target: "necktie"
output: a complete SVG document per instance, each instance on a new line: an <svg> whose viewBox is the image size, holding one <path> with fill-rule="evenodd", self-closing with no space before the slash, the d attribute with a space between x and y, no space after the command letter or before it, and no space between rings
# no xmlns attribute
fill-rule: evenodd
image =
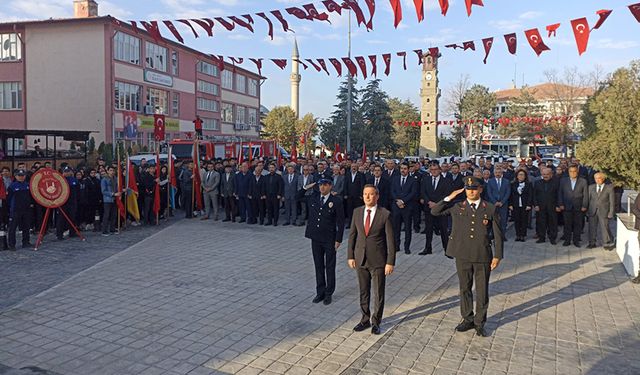
<svg viewBox="0 0 640 375"><path fill-rule="evenodd" d="M377 178L376 177L374 186L377 187L379 182L379 179Z"/></svg>
<svg viewBox="0 0 640 375"><path fill-rule="evenodd" d="M207 174L206 182L210 182L209 181L211 173L210 170Z"/></svg>
<svg viewBox="0 0 640 375"><path fill-rule="evenodd" d="M324 205L325 203L326 196L325 198L325 196L321 196L321 205Z"/></svg>
<svg viewBox="0 0 640 375"><path fill-rule="evenodd" d="M402 188L405 182L405 177L403 177L401 181L401 186Z"/></svg>
<svg viewBox="0 0 640 375"><path fill-rule="evenodd" d="M365 222L364 230L365 232L365 236L369 236L368 235L370 229L371 219L371 209L367 209L367 216Z"/></svg>
<svg viewBox="0 0 640 375"><path fill-rule="evenodd" d="M600 185L598 185L597 192L599 194L600 194L602 190L602 186Z"/></svg>
<svg viewBox="0 0 640 375"><path fill-rule="evenodd" d="M289 183L291 183L293 178L293 175L290 174L289 177Z"/></svg>
<svg viewBox="0 0 640 375"><path fill-rule="evenodd" d="M476 203L471 203L471 208L474 213L476 210Z"/></svg>
<svg viewBox="0 0 640 375"><path fill-rule="evenodd" d="M436 188L436 179L434 176L432 179L432 187L434 191Z"/></svg>
<svg viewBox="0 0 640 375"><path fill-rule="evenodd" d="M501 179L497 179L497 184L499 191L501 187Z"/></svg>

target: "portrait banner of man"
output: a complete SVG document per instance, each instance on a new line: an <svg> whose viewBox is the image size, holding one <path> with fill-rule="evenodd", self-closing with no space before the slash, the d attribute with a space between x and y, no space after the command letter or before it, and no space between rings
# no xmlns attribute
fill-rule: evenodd
<svg viewBox="0 0 640 375"><path fill-rule="evenodd" d="M138 127L138 123L137 112L125 111L123 114L123 123L124 133L125 139L130 140L137 138Z"/></svg>

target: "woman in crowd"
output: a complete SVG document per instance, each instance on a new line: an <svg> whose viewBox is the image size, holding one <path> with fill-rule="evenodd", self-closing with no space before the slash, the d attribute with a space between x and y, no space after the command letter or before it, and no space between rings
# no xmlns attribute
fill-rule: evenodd
<svg viewBox="0 0 640 375"><path fill-rule="evenodd" d="M524 242L527 234L529 214L532 208L532 186L528 179L528 172L524 169L519 169L516 173L516 178L512 183L509 209L510 209L515 222L516 241Z"/></svg>

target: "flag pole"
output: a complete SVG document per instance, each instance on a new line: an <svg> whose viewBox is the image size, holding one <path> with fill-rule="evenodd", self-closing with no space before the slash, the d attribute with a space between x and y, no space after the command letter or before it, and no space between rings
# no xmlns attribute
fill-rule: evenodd
<svg viewBox="0 0 640 375"><path fill-rule="evenodd" d="M160 176L160 167L159 148L159 142L156 142L156 176ZM156 225L160 224L159 223L159 207L156 213ZM159 178L157 182L156 180L156 184L158 184L158 188L154 193L160 194L159 183ZM155 207L156 198L159 202L160 197L155 197L155 194L154 196L154 205Z"/></svg>
<svg viewBox="0 0 640 375"><path fill-rule="evenodd" d="M116 181L117 191L120 192L122 188L120 185L121 181L120 180L121 169L120 150L116 141L116 149L118 168L118 174L116 177ZM120 232L121 220L121 214L117 204L116 203L117 217L117 229L119 234ZM115 199L120 199L121 197L116 195ZM125 215L126 213L126 207L125 209Z"/></svg>
<svg viewBox="0 0 640 375"><path fill-rule="evenodd" d="M168 220L171 210L170 202L171 202L172 187L171 183L173 171L172 152L172 148L169 144L168 147L168 157L167 161L168 165L168 173L167 177L168 181L167 186L167 207L165 211L165 219Z"/></svg>

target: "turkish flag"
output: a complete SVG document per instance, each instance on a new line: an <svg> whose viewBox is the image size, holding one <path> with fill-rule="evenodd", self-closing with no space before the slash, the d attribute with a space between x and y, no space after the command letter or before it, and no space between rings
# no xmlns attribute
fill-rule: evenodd
<svg viewBox="0 0 640 375"><path fill-rule="evenodd" d="M557 31L561 24L559 23L555 23L557 24L554 24L546 26L546 30L548 31L548 37L554 36L555 38Z"/></svg>
<svg viewBox="0 0 640 375"><path fill-rule="evenodd" d="M466 52L467 49L471 49L471 50L475 51L475 45L474 41L468 41L463 43L463 48Z"/></svg>
<svg viewBox="0 0 640 375"><path fill-rule="evenodd" d="M484 5L482 0L465 0L466 7L468 16L470 16L472 11L472 5L484 6Z"/></svg>
<svg viewBox="0 0 640 375"><path fill-rule="evenodd" d="M199 37L196 31L189 21L190 20L183 19L179 19L181 20L176 20L181 23L182 23L190 28L193 33L195 38L197 38Z"/></svg>
<svg viewBox="0 0 640 375"><path fill-rule="evenodd" d="M590 31L587 19L583 17L584 18L575 19L571 21L572 27L576 41L578 49L579 55L581 55L586 51L590 35Z"/></svg>
<svg viewBox="0 0 640 375"><path fill-rule="evenodd" d="M490 51L492 47L493 41L493 37L488 38L482 39L483 44L485 52L485 57L483 61L484 64L486 64Z"/></svg>
<svg viewBox="0 0 640 375"><path fill-rule="evenodd" d="M297 162L297 160L298 154L297 149L295 144L292 145L291 155L291 159L293 162Z"/></svg>
<svg viewBox="0 0 640 375"><path fill-rule="evenodd" d="M350 58L346 57L345 56L342 60L346 66L351 76L357 76L357 67Z"/></svg>
<svg viewBox="0 0 640 375"><path fill-rule="evenodd" d="M156 182L154 185L154 196L153 211L157 216L160 211L161 204L160 189L160 184ZM161 170L159 154L157 152L156 154L156 171L155 169L156 174L155 178L159 181L160 177L160 168Z"/></svg>
<svg viewBox="0 0 640 375"><path fill-rule="evenodd" d="M370 18L369 21L367 21L366 25L367 29L371 30L373 29L373 25L372 22L375 12L375 0L365 0L365 2L368 8L370 14Z"/></svg>
<svg viewBox="0 0 640 375"><path fill-rule="evenodd" d="M537 28L525 30L525 34L530 45L537 55L540 56L541 53L551 49L545 45L539 32Z"/></svg>
<svg viewBox="0 0 640 375"><path fill-rule="evenodd" d="M174 25L171 21L166 20L162 22L165 24L165 25L171 32L174 36L180 43L184 43L184 39L183 38Z"/></svg>
<svg viewBox="0 0 640 375"><path fill-rule="evenodd" d="M393 13L394 13L394 27L397 28L400 23L402 19L402 13L401 0L390 0L391 5Z"/></svg>
<svg viewBox="0 0 640 375"><path fill-rule="evenodd" d="M365 80L367 77L367 68L365 58L362 56L356 56L355 59L358 65L359 66Z"/></svg>
<svg viewBox="0 0 640 375"><path fill-rule="evenodd" d="M440 57L439 48L437 47L432 47L428 49L429 51L429 55L434 59L438 58Z"/></svg>
<svg viewBox="0 0 640 375"><path fill-rule="evenodd" d="M363 147L362 156L363 162L366 163L367 161L366 144L367 143L363 143Z"/></svg>
<svg viewBox="0 0 640 375"><path fill-rule="evenodd" d="M612 10L611 10L601 9L603 10L599 10L595 13L599 16L599 18L597 22L594 26L593 29L598 29L605 21L609 16L611 14Z"/></svg>
<svg viewBox="0 0 640 375"><path fill-rule="evenodd" d="M165 115L158 114L154 114L154 137L156 141L161 141L165 140Z"/></svg>
<svg viewBox="0 0 640 375"><path fill-rule="evenodd" d="M328 75L330 75L329 71L328 71L326 63L325 63L324 59L317 59L317 60L319 64L322 68L327 74Z"/></svg>
<svg viewBox="0 0 640 375"><path fill-rule="evenodd" d="M508 47L508 51L512 54L515 55L517 51L517 37L515 33L510 33L512 34L508 34L504 35L505 40Z"/></svg>
<svg viewBox="0 0 640 375"><path fill-rule="evenodd" d="M271 59L272 62L282 70L284 70L287 65L287 60L285 59Z"/></svg>
<svg viewBox="0 0 640 375"><path fill-rule="evenodd" d="M403 66L404 70L407 70L406 63L406 52L397 52L397 54L398 56L403 58Z"/></svg>
<svg viewBox="0 0 640 375"><path fill-rule="evenodd" d="M269 35L271 40L273 40L273 24L271 20L262 12L260 13L256 13L256 15L262 18L267 22L268 28L268 35Z"/></svg>
<svg viewBox="0 0 640 375"><path fill-rule="evenodd" d="M384 73L388 76L390 72L391 58L391 54L387 53L382 55L385 65L385 69Z"/></svg>
<svg viewBox="0 0 640 375"><path fill-rule="evenodd" d="M449 7L449 0L439 0L439 3L441 10L442 15L445 17Z"/></svg>
<svg viewBox="0 0 640 375"><path fill-rule="evenodd" d="M330 63L333 65L338 75L338 76L342 76L342 66L339 60L338 60L334 58L329 58Z"/></svg>
<svg viewBox="0 0 640 375"><path fill-rule="evenodd" d="M152 21L148 22L144 21L140 21L140 22L146 30L152 37L156 42L158 42L163 39L160 32L159 26L157 21Z"/></svg>
<svg viewBox="0 0 640 375"><path fill-rule="evenodd" d="M413 0L414 2L415 7L417 16L418 22L421 22L424 18L424 5L423 0Z"/></svg>
<svg viewBox="0 0 640 375"><path fill-rule="evenodd" d="M372 65L371 76L377 77L377 56L375 55L368 55L369 59Z"/></svg>
<svg viewBox="0 0 640 375"><path fill-rule="evenodd" d="M636 3L628 6L632 14L636 19L639 23L640 21L640 3Z"/></svg>

